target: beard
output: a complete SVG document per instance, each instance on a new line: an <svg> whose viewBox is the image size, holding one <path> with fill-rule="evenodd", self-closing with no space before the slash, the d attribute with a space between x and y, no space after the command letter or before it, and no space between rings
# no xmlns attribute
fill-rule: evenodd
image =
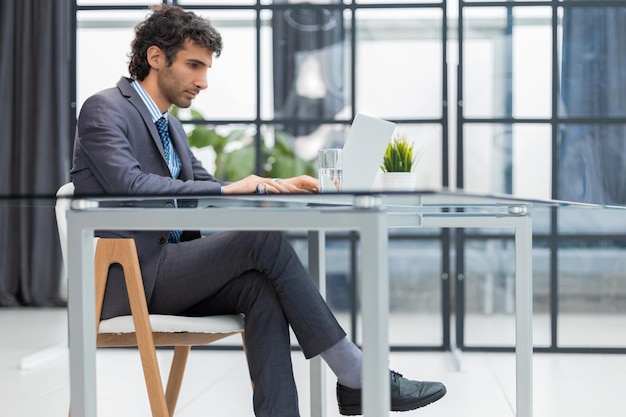
<svg viewBox="0 0 626 417"><path fill-rule="evenodd" d="M172 67L166 67L161 70L158 75L158 85L160 90L169 103L173 104L180 108L187 108L191 106L193 98L187 97L188 91L178 83L177 78L171 68Z"/></svg>

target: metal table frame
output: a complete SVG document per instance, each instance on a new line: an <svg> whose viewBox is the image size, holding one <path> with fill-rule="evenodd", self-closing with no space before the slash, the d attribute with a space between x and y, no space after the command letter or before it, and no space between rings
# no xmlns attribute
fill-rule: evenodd
<svg viewBox="0 0 626 417"><path fill-rule="evenodd" d="M94 230L141 230L158 229L307 231L309 236L309 266L311 275L323 293L325 286L325 232L353 230L360 234L362 283L360 289L363 323L368 323L363 328L363 412L366 417L389 415L390 397L379 393L389 392L388 357L389 282L387 256L389 227L465 228L469 227L513 229L515 234L516 316L516 416L532 417L532 229L529 203L512 199L488 197L469 199L460 193L443 195L414 193L403 197L369 194L338 194L329 199L338 205L317 205L330 198L325 195L298 196L298 200L313 206L260 204L263 197L233 196L213 196L206 199L220 206L203 209L150 208L101 208L95 199L74 199L68 215L68 290L70 369L70 403L73 417L96 417L96 350L94 280L81 277L94 277L93 252ZM311 416L325 416L324 366L318 357L311 360ZM267 196L267 202L275 201L275 196Z"/></svg>

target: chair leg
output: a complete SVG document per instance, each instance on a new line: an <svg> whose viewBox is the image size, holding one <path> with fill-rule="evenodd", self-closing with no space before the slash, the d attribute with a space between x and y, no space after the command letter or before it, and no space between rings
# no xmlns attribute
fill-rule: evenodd
<svg viewBox="0 0 626 417"><path fill-rule="evenodd" d="M171 417L171 416L168 410L159 369L159 367L155 351L147 349L139 344L139 351L143 368L145 381L153 417Z"/></svg>
<svg viewBox="0 0 626 417"><path fill-rule="evenodd" d="M98 245L95 258L99 258L100 247L108 249L102 252L107 254L109 258L109 263L118 262L123 268L136 335L138 348L141 359L149 399L153 417L171 417L168 411L156 353L143 285L135 244L132 239L100 239Z"/></svg>
<svg viewBox="0 0 626 417"><path fill-rule="evenodd" d="M188 356L190 351L191 346L176 346L175 348L167 384L166 392L165 396L167 404L169 415L173 417L180 390Z"/></svg>

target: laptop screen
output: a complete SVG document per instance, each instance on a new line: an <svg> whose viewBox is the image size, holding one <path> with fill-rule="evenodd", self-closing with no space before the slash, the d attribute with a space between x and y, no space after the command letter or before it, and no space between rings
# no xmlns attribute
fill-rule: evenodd
<svg viewBox="0 0 626 417"><path fill-rule="evenodd" d="M358 113L355 117L350 129L349 135L343 147L343 191L347 192L356 191L371 191L376 179L386 148L392 137L395 127L395 123Z"/></svg>

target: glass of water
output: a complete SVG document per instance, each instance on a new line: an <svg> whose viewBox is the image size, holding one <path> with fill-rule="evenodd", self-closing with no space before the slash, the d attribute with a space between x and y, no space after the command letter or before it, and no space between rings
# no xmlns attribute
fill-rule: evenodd
<svg viewBox="0 0 626 417"><path fill-rule="evenodd" d="M318 150L318 168L319 190L321 192L338 192L342 191L343 164L342 163L342 149L334 148L327 148Z"/></svg>

